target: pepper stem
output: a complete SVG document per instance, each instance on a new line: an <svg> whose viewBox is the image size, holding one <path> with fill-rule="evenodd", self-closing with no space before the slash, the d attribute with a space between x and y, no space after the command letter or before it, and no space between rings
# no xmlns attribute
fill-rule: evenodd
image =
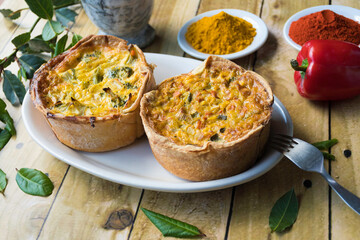
<svg viewBox="0 0 360 240"><path fill-rule="evenodd" d="M298 60L292 59L290 62L292 68L296 71L301 71L305 72L308 66L303 64L301 65L303 66L299 66L298 62L296 61Z"/></svg>

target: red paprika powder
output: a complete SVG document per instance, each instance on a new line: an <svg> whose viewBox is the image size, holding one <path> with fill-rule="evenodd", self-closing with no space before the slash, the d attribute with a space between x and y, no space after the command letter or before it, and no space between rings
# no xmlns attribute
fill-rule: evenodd
<svg viewBox="0 0 360 240"><path fill-rule="evenodd" d="M301 45L310 40L328 40L326 39L345 41L350 42L356 44L360 44L360 24L352 20L341 15L337 14L330 10L324 10L319 12L313 13L303 17L292 23L289 30L289 35L292 40L298 44Z"/></svg>

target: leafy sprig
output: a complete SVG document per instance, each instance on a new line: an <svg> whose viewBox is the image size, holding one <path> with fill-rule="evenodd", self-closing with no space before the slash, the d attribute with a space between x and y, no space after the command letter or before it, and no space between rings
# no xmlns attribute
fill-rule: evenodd
<svg viewBox="0 0 360 240"><path fill-rule="evenodd" d="M332 139L324 141L313 143L311 144L323 152L322 153L325 159L331 160L335 160L335 156L325 151L329 151L329 149L333 146L338 143L338 140L336 139Z"/></svg>
<svg viewBox="0 0 360 240"><path fill-rule="evenodd" d="M12 53L5 57L0 59L0 82L3 78L3 91L8 101L15 106L22 104L26 91L24 81L32 78L35 72L42 64L46 62L44 53L50 54L52 58L60 54L76 44L81 38L81 36L71 32L69 28L69 23L74 22L77 13L67 7L80 4L79 0L25 0L29 8L24 8L14 11L10 9L0 9L0 13L6 18L10 20L14 20L19 18L23 10L30 10L38 17L28 32L23 33L15 37L11 41L15 48ZM5 129L0 129L0 151L15 133L15 128L12 133L7 130L8 122L13 120L5 109L6 105L2 99L0 105L0 121L7 120ZM41 34L32 38L31 36L33 31L41 19L47 20ZM6 69L12 62L16 62L19 68L16 74ZM72 42L67 46L65 46L70 32L72 35Z"/></svg>

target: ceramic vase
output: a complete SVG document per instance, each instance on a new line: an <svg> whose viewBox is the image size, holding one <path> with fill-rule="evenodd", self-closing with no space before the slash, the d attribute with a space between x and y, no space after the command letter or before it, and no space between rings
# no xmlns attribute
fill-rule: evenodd
<svg viewBox="0 0 360 240"><path fill-rule="evenodd" d="M150 44L155 39L155 31L148 23L152 12L153 4L153 0L81 0L84 10L92 22L100 29L99 34L107 34L116 36L126 40L130 43L138 45L140 47L144 47Z"/></svg>

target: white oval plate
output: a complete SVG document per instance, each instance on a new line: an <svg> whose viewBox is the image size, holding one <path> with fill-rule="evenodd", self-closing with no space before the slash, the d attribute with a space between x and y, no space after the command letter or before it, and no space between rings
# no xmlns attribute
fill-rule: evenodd
<svg viewBox="0 0 360 240"><path fill-rule="evenodd" d="M193 48L186 40L185 35L189 26L193 23L199 20L204 17L209 17L223 11L233 16L239 17L251 23L256 30L257 33L252 43L246 48L238 52L230 54L220 55L216 55L228 59L235 59L243 57L248 55L254 52L260 48L265 42L268 36L268 31L267 27L263 21L257 16L249 12L241 10L235 9L219 9L217 10L209 11L196 16L184 24L180 30L177 38L179 46L187 53L192 56L201 59L205 59L212 55L200 52Z"/></svg>
<svg viewBox="0 0 360 240"><path fill-rule="evenodd" d="M24 100L22 110L22 114L25 126L30 135L38 144L55 157L75 167L91 174L110 181L135 187L160 191L173 192L194 192L207 191L225 188L247 182L262 175L276 165L281 159L283 155L268 147L263 155L252 168L238 175L222 179L203 182L191 182L178 178L167 171L157 162L152 153L146 137L142 137L129 146L113 151L102 153L90 153L74 150L62 144L56 137L42 115L33 105L29 93L27 93ZM160 54L145 53L148 62L156 64L155 77L159 83L166 78L188 72L199 65L202 62L192 59ZM273 114L271 122L271 134L280 133L292 135L293 127L291 119L288 112L279 100L275 98Z"/></svg>
<svg viewBox="0 0 360 240"><path fill-rule="evenodd" d="M327 9L344 16L357 22L360 23L360 10L353 8L345 6L335 5L320 5L322 6L317 6L309 8L303 10L298 12L290 17L285 24L283 30L283 35L287 42L292 46L299 51L301 50L301 46L293 41L289 36L289 29L292 22L296 21L300 18L307 15Z"/></svg>

